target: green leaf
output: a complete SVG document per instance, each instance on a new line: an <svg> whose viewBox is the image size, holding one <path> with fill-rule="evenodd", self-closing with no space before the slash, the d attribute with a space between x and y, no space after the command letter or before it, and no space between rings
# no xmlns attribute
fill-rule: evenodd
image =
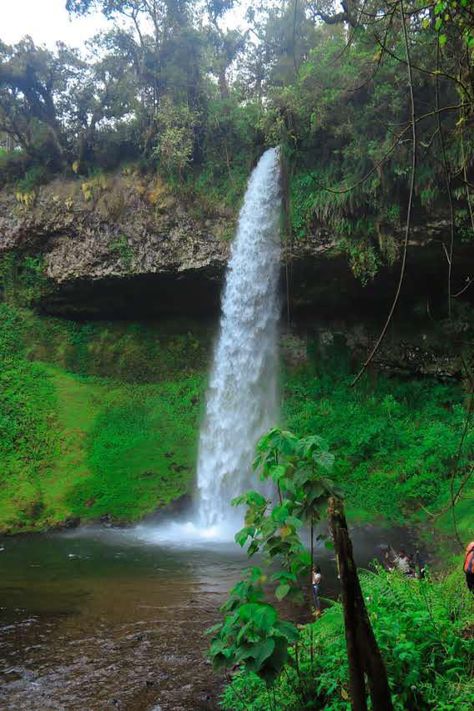
<svg viewBox="0 0 474 711"><path fill-rule="evenodd" d="M313 458L316 463L324 469L329 472L331 472L333 468L335 458L333 454L328 451L324 451L313 454Z"/></svg>
<svg viewBox="0 0 474 711"><path fill-rule="evenodd" d="M239 618L244 622L248 622L252 621L261 631L269 631L276 620L277 616L276 610L270 605L266 603L248 603L241 606L238 611Z"/></svg>
<svg viewBox="0 0 474 711"><path fill-rule="evenodd" d="M245 661L250 670L258 673L264 662L273 654L275 647L275 641L271 636L254 644L239 654L239 658Z"/></svg>
<svg viewBox="0 0 474 711"><path fill-rule="evenodd" d="M292 623L284 620L280 620L275 626L276 631L277 630L279 634L286 638L289 643L294 643L299 640L300 635L299 631L296 626Z"/></svg>
<svg viewBox="0 0 474 711"><path fill-rule="evenodd" d="M242 547L244 546L248 538L253 536L255 532L255 528L251 526L243 528L235 534L234 539L238 545Z"/></svg>
<svg viewBox="0 0 474 711"><path fill-rule="evenodd" d="M295 516L291 515L286 518L286 525L290 525L297 529L302 527L303 525L303 521Z"/></svg>
<svg viewBox="0 0 474 711"><path fill-rule="evenodd" d="M272 682L277 678L288 659L288 649L287 640L283 637L275 638L275 648L273 654L266 661L259 671L259 676L268 683Z"/></svg>
<svg viewBox="0 0 474 711"><path fill-rule="evenodd" d="M222 627L222 623L218 623L205 630L205 634L208 635L214 634L219 631L220 631Z"/></svg>
<svg viewBox="0 0 474 711"><path fill-rule="evenodd" d="M277 506L272 510L271 517L273 520L280 524L285 524L286 520L289 515L289 502L285 502L282 504Z"/></svg>
<svg viewBox="0 0 474 711"><path fill-rule="evenodd" d="M276 598L280 601L288 594L291 588L289 584L285 583L279 585L276 589L275 594Z"/></svg>
<svg viewBox="0 0 474 711"><path fill-rule="evenodd" d="M272 466L270 470L271 478L277 483L285 476L286 472L286 468L284 465L278 464L279 465Z"/></svg>

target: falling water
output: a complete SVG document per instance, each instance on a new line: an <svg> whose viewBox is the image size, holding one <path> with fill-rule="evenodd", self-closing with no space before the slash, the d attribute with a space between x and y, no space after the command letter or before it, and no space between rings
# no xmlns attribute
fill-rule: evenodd
<svg viewBox="0 0 474 711"><path fill-rule="evenodd" d="M277 325L279 313L278 284L280 249L279 229L280 197L278 149L272 148L265 152L251 176L239 218L237 233L233 243L222 302L220 332L214 355L206 404L206 413L200 434L197 476L199 524L204 527L217 526L227 520L230 514L230 499L243 492L250 482L251 465L257 440L275 421L277 406Z"/></svg>

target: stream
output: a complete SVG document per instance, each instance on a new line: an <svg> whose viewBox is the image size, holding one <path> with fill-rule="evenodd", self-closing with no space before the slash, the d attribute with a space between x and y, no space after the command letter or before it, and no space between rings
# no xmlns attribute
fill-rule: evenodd
<svg viewBox="0 0 474 711"><path fill-rule="evenodd" d="M0 538L0 709L7 711L96 711L115 708L130 711L198 711L217 709L224 676L215 674L205 656L208 643L204 631L219 619L218 607L249 561L234 543L201 542L187 545L185 536L174 545L154 535L154 529L141 526L134 529L78 529L71 532ZM365 566L378 555L380 544L414 547L407 532L401 529L364 526L351 531L358 565ZM334 597L337 593L337 576L332 552L321 547L317 555L323 574L323 596Z"/></svg>

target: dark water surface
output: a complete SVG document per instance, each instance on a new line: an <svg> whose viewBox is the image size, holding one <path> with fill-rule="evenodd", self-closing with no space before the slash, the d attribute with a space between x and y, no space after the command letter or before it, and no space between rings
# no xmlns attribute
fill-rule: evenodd
<svg viewBox="0 0 474 711"><path fill-rule="evenodd" d="M140 540L132 530L85 530L62 534L50 534L0 539L0 709L7 711L100 711L113 708L130 711L203 711L217 708L223 678L214 674L205 657L208 641L203 631L219 619L218 607L249 562L234 544L207 544L199 549L160 545ZM406 531L366 527L352 531L358 564L365 565L376 556L380 543L409 546ZM337 580L331 552L320 550L318 557L322 567L325 595L337 595Z"/></svg>

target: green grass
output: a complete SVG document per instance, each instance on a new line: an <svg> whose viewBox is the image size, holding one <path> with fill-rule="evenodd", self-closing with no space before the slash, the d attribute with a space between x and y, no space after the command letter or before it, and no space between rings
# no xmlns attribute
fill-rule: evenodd
<svg viewBox="0 0 474 711"><path fill-rule="evenodd" d="M194 478L195 453L199 410L198 404L202 381L201 377L188 377L177 381L145 386L127 386L111 392L105 392L101 407L97 412L86 437L84 463L89 476L75 478L76 482L66 497L73 514L82 518L95 518L108 514L115 519L134 520L190 492Z"/></svg>
<svg viewBox="0 0 474 711"><path fill-rule="evenodd" d="M0 492L0 530L35 530L57 525L73 517L83 520L94 520L106 515L117 521L132 521L192 491L200 397L203 380L198 376L187 376L177 381L146 385L119 384L109 381L82 377L53 368L35 364L34 369L41 374L41 382L46 385L54 408L48 411L51 430L47 437L48 444L33 465L24 466L25 456L2 460L8 475ZM24 383L31 394L36 392L30 379ZM34 442L26 439L23 445L31 451ZM33 396L30 406L37 407L40 400Z"/></svg>
<svg viewBox="0 0 474 711"><path fill-rule="evenodd" d="M285 381L284 417L285 425L299 436L317 433L326 439L336 457L334 475L345 491L350 517L367 521L379 517L399 523L431 520L429 514L443 510L449 502L450 473L456 471L455 482L459 481L472 459L474 452L474 428L469 429L459 462L457 456L466 417L464 403L465 393L457 383L443 384L430 379L409 381L379 376L376 382L364 381L355 388L350 388L351 376L346 372L321 367L317 369L307 367L287 374ZM472 494L472 486L467 489L456 511L461 532L468 535L467 500ZM452 533L450 514L440 519L441 526Z"/></svg>
<svg viewBox="0 0 474 711"><path fill-rule="evenodd" d="M163 362L158 382L139 382L144 370L134 375L133 367L143 359L136 357L136 337L127 371L131 382L71 372L62 367L30 360L26 357L33 316L29 313L4 306L0 308L1 329L0 350L1 369L0 462L0 531L38 530L60 524L69 519L93 520L106 515L117 521L132 521L190 492L193 485L198 425L204 378L199 370L188 367L178 371L179 361L175 361L175 373ZM100 348L95 348L97 368L106 349L99 337ZM49 355L50 361L58 350L58 344L53 342ZM127 352L125 348L120 368L125 368ZM91 335L86 343L95 345ZM84 360L77 357L82 370Z"/></svg>

